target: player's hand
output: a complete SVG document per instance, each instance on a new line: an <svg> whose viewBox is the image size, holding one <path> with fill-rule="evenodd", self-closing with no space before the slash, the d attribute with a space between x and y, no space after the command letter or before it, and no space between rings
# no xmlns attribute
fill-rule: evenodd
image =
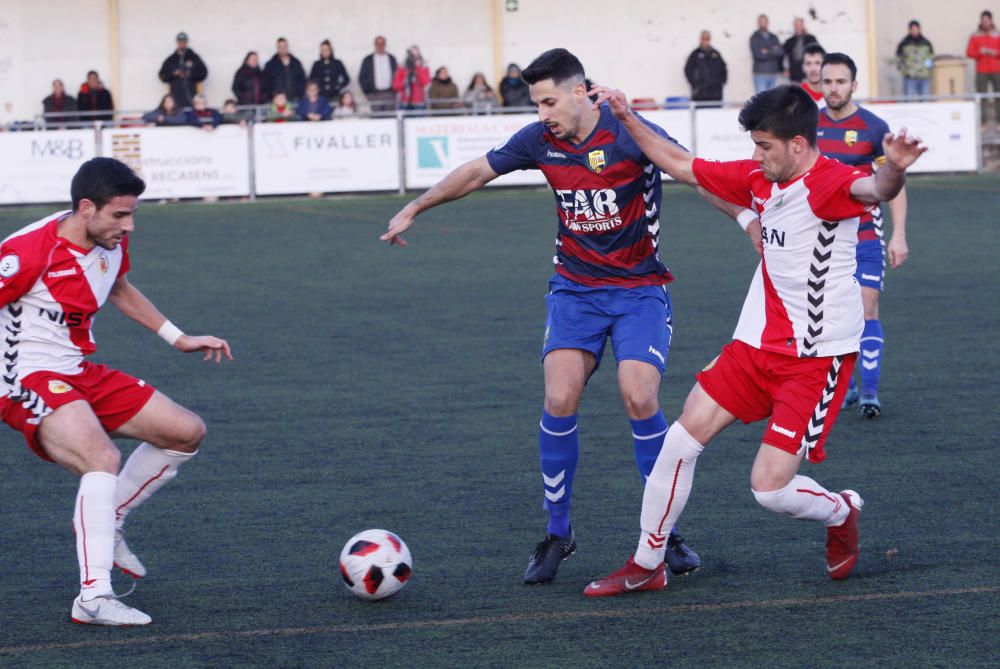
<svg viewBox="0 0 1000 669"><path fill-rule="evenodd" d="M614 116L620 120L624 120L630 113L629 105L626 95L622 91L599 85L593 85L588 92L588 96L598 95L592 106L595 110L599 108L602 103L607 102Z"/></svg>
<svg viewBox="0 0 1000 669"><path fill-rule="evenodd" d="M220 363L224 355L228 360L233 360L229 344L225 340L212 336L205 335L201 336L194 336L185 334L178 338L174 345L179 350L183 352L189 352L202 351L204 355L203 361L209 361L214 357L216 363Z"/></svg>
<svg viewBox="0 0 1000 669"><path fill-rule="evenodd" d="M905 238L894 235L887 246L887 251L890 268L895 269L902 265L908 259L908 246Z"/></svg>
<svg viewBox="0 0 1000 669"><path fill-rule="evenodd" d="M883 139L883 149L888 162L900 170L905 170L917 160L923 153L927 151L927 147L922 145L920 138L908 135L906 128L901 128L897 134L887 133Z"/></svg>
<svg viewBox="0 0 1000 669"><path fill-rule="evenodd" d="M759 218L747 225L746 232L755 250L759 255L763 256L762 227Z"/></svg>
<svg viewBox="0 0 1000 669"><path fill-rule="evenodd" d="M400 235L412 226L415 216L409 212L408 208L404 208L391 219L388 225L388 231L380 237L380 240L387 241L392 245L397 245L404 247L408 244Z"/></svg>

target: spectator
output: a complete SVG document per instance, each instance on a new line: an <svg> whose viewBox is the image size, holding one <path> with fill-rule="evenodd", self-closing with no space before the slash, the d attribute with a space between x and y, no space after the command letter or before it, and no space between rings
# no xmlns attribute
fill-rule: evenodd
<svg viewBox="0 0 1000 669"><path fill-rule="evenodd" d="M225 101L222 110L222 124L238 124L244 127L252 117L251 113L239 110L235 99L230 98Z"/></svg>
<svg viewBox="0 0 1000 669"><path fill-rule="evenodd" d="M113 111L114 107L112 96L105 88L96 71L91 70L87 74L87 81L81 85L77 98L77 107L79 111L86 112ZM96 120L109 121L113 119L113 113L106 114L94 114L81 116L82 120L91 121Z"/></svg>
<svg viewBox="0 0 1000 669"><path fill-rule="evenodd" d="M340 95L337 106L332 115L339 118L346 117L351 117L359 115L360 111L353 95L349 90L345 90Z"/></svg>
<svg viewBox="0 0 1000 669"><path fill-rule="evenodd" d="M495 106L499 104L496 94L492 88L487 83L485 76L482 72L476 72L473 76L463 98L464 103L477 113L490 111Z"/></svg>
<svg viewBox="0 0 1000 669"><path fill-rule="evenodd" d="M239 105L256 105L267 104L269 97L265 76L259 65L259 60L257 52L251 51L246 54L242 65L235 73L232 85L232 90Z"/></svg>
<svg viewBox="0 0 1000 669"><path fill-rule="evenodd" d="M685 75L691 87L691 99L695 101L712 101L721 102L723 95L723 87L727 80L727 69L726 64L720 53L711 44L711 35L709 30L703 30L700 35L700 44L689 56L684 69Z"/></svg>
<svg viewBox="0 0 1000 669"><path fill-rule="evenodd" d="M293 55L289 53L288 43L286 39L282 37L277 40L275 53L265 66L264 70L265 80L268 92L272 94L278 91L284 92L288 100L296 103L304 94L306 79L304 68L299 60Z"/></svg>
<svg viewBox="0 0 1000 669"><path fill-rule="evenodd" d="M784 54L787 60L785 74L790 81L798 83L802 81L805 76L802 67L806 47L811 44L818 44L817 38L806 31L804 19L797 17L793 21L794 34L784 44Z"/></svg>
<svg viewBox="0 0 1000 669"><path fill-rule="evenodd" d="M218 110L208 107L206 99L204 95L198 94L192 100L192 109L186 112L187 120L188 124L208 130L212 130L223 122L222 114Z"/></svg>
<svg viewBox="0 0 1000 669"><path fill-rule="evenodd" d="M442 66L438 68L428 89L428 99L431 101L429 105L431 109L444 109L461 108L464 106L461 101L459 90L451 78L448 69Z"/></svg>
<svg viewBox="0 0 1000 669"><path fill-rule="evenodd" d="M71 115L62 116L64 114L77 111L77 102L75 98L66 94L63 82L59 79L55 79L52 83L52 94L43 99L43 110L45 114L60 114L56 117L51 119L46 119L47 125L52 124L58 127L76 121L76 117Z"/></svg>
<svg viewBox="0 0 1000 669"><path fill-rule="evenodd" d="M395 108L396 94L393 88L394 79L397 68L397 62L394 56L386 52L386 39L382 36L376 36L374 43L374 52L363 59L359 75L359 83L363 92L370 103L372 111L391 110Z"/></svg>
<svg viewBox="0 0 1000 669"><path fill-rule="evenodd" d="M332 45L328 39L320 43L320 57L312 66L309 79L316 81L319 85L319 93L328 100L338 99L343 89L347 87L350 82L350 78L342 61L335 58Z"/></svg>
<svg viewBox="0 0 1000 669"><path fill-rule="evenodd" d="M185 112L178 107L175 100L170 93L164 95L158 107L154 110L147 113L143 116L143 120L147 125L166 126L180 126L189 124L189 119Z"/></svg>
<svg viewBox="0 0 1000 669"><path fill-rule="evenodd" d="M318 121L329 120L332 114L332 109L328 99L324 96L320 95L320 87L317 81L310 80L306 86L305 97L297 104L297 114L300 121Z"/></svg>
<svg viewBox="0 0 1000 669"><path fill-rule="evenodd" d="M896 52L899 69L903 77L905 97L917 97L930 95L930 77L933 64L933 48L930 42L922 35L920 23L915 19L909 23L907 36L902 39L897 48Z"/></svg>
<svg viewBox="0 0 1000 669"><path fill-rule="evenodd" d="M500 91L504 107L525 107L532 106L528 85L521 79L521 69L517 64L511 63L508 67L506 76L502 80L500 86Z"/></svg>
<svg viewBox="0 0 1000 669"><path fill-rule="evenodd" d="M823 95L821 87L821 71L824 58L826 51L818 44L811 44L804 49L803 66L804 79L800 84L818 105L823 99Z"/></svg>
<svg viewBox="0 0 1000 669"><path fill-rule="evenodd" d="M396 69L392 86L398 95L400 108L407 110L426 109L426 95L425 90L430 81L429 69L424 63L419 47L413 45L407 51L407 56L404 67Z"/></svg>
<svg viewBox="0 0 1000 669"><path fill-rule="evenodd" d="M769 31L769 21L767 15L761 14L758 18L758 30L750 37L750 45L753 61L753 69L754 89L756 93L773 88L777 83L778 75L781 69L784 53L780 42L777 36Z"/></svg>
<svg viewBox="0 0 1000 669"><path fill-rule="evenodd" d="M282 122L296 120L296 107L295 103L289 100L286 94L282 91L277 91L273 96L272 101L267 111L266 121L271 122Z"/></svg>
<svg viewBox="0 0 1000 669"><path fill-rule="evenodd" d="M176 37L177 49L164 60L159 72L159 79L169 85L170 92L179 107L185 108L192 105L193 98L198 92L199 85L207 76L207 68L201 58L192 50L188 48L188 35L184 32L179 32Z"/></svg>
<svg viewBox="0 0 1000 669"><path fill-rule="evenodd" d="M988 11L982 11L980 18L979 30L970 37L967 48L967 56L976 61L976 90L980 93L987 93L991 84L994 93L1000 93L1000 35L995 28L992 13ZM985 125L989 120L991 106L993 110L993 122L1000 122L1000 99L995 99L991 102L983 99L981 107L981 122Z"/></svg>

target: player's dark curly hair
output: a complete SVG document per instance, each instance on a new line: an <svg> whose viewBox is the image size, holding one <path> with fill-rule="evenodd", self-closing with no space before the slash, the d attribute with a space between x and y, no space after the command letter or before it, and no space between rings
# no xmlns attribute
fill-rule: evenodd
<svg viewBox="0 0 1000 669"><path fill-rule="evenodd" d="M119 160L106 157L98 157L85 162L79 169L73 178L71 184L72 210L77 212L82 199L93 201L99 210L114 197L128 195L139 197L145 190L146 184L133 170Z"/></svg>
<svg viewBox="0 0 1000 669"><path fill-rule="evenodd" d="M857 71L857 67L854 61L846 54L838 52L834 52L825 54L822 66L831 65L844 65L851 71L851 81L856 80Z"/></svg>
<svg viewBox="0 0 1000 669"><path fill-rule="evenodd" d="M801 136L807 140L811 146L816 146L818 115L818 108L805 89L798 85L784 85L756 94L744 105L739 114L739 122L746 131L757 130L770 133L782 140L787 141L797 136Z"/></svg>
<svg viewBox="0 0 1000 669"><path fill-rule="evenodd" d="M524 81L530 85L551 78L556 86L569 79L579 77L582 81L585 77L583 65L577 57L564 48L556 48L547 51L535 58L528 67L522 70L521 76Z"/></svg>

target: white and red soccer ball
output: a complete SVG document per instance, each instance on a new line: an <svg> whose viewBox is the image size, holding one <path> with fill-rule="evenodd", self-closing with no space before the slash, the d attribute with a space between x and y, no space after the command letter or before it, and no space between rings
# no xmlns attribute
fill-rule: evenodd
<svg viewBox="0 0 1000 669"><path fill-rule="evenodd" d="M340 554L339 568L345 584L350 591L361 599L370 600L379 600L393 595L403 588L412 574L412 558L408 548L401 538L389 531L378 529L372 529L358 533L346 543Z"/></svg>

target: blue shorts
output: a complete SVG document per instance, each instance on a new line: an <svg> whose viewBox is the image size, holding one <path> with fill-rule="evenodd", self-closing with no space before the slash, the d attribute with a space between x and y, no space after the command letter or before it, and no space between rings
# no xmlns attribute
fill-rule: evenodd
<svg viewBox="0 0 1000 669"><path fill-rule="evenodd" d="M644 286L633 288L587 287L556 274L549 282L550 291L546 298L548 314L543 345L542 358L554 349L580 349L593 353L599 366L609 336L617 363L623 360L639 360L655 366L662 374L665 370L672 332L672 313L669 293L665 286Z"/></svg>
<svg viewBox="0 0 1000 669"><path fill-rule="evenodd" d="M875 289L879 291L883 290L885 271L884 251L882 240L872 240L858 243L856 252L857 266L855 277L861 286Z"/></svg>

